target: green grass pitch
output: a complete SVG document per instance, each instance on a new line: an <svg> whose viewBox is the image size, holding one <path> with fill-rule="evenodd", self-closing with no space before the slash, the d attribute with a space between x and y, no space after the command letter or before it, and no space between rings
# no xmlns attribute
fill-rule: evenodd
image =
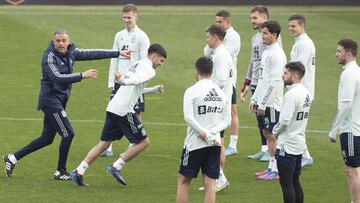
<svg viewBox="0 0 360 203"><path fill-rule="evenodd" d="M56 138L53 144L22 159L16 166L13 179L7 179L4 175L0 175L0 202L175 202L175 197L178 165L186 129L182 113L182 99L185 89L195 82L193 63L202 53L205 42L204 28L213 22L214 14L221 9L227 9L232 13L233 25L240 34L242 44L238 64L238 87L242 83L249 61L251 36L255 33L249 24L249 7L140 7L140 17L138 24L149 36L152 43L157 42L163 44L168 52L168 59L163 67L158 69L156 77L148 85L163 83L167 92L161 95L150 95L146 97L146 111L143 115L144 124L152 143L148 149L124 168L123 173L128 183L127 187L121 187L105 171L106 166L117 158L100 158L88 169L85 179L91 186L84 188L77 187L74 182L58 182L51 179L57 162L59 137ZM42 125L42 113L36 110L41 72L40 63L42 55L56 29L63 28L70 32L72 41L82 48L112 48L114 34L123 28L120 6L68 7L33 6L1 6L0 12L0 155L11 153L28 143L41 133ZM348 189L341 156L339 144L330 144L326 136L336 112L338 79L342 68L337 63L335 55L338 40L342 38L351 38L360 43L360 7L274 7L270 8L271 19L280 21L283 28L282 34L284 48L287 58L294 40L287 32L287 19L291 14L300 13L307 17L307 32L314 42L317 50L316 83L316 99L312 106L307 135L308 146L315 161L314 165L303 170L301 180L305 196L305 202L324 202L329 203L350 202ZM85 80L73 86L73 91L67 111L76 133L68 159L68 170L74 169L82 160L90 148L98 142L102 128L109 94L107 87L109 60L77 62L76 71L83 71L90 68L99 68L99 78L95 80ZM258 150L260 143L254 116L247 111L248 103L238 103L240 127L238 148L241 154L227 158L225 172L231 183L231 189L217 194L217 202L241 202L245 203L262 202L282 202L282 194L278 181L262 182L255 180L254 173L265 168L267 163L247 160L245 156ZM204 195L196 189L201 185L201 177L193 180L190 189L190 202L201 202ZM127 139L114 143L114 153L118 154L127 148Z"/></svg>

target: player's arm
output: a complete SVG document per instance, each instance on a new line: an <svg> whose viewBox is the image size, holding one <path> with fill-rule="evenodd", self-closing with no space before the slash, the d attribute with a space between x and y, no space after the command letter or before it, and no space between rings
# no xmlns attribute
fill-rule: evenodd
<svg viewBox="0 0 360 203"><path fill-rule="evenodd" d="M224 45L225 47L231 55L236 54L238 54L240 51L241 47L241 43L240 36L238 35L232 35L228 37L226 41L224 41Z"/></svg>
<svg viewBox="0 0 360 203"><path fill-rule="evenodd" d="M336 140L336 136L338 129L340 126L344 126L346 123L346 119L344 119L346 116L351 115L351 108L353 100L354 95L356 90L355 81L354 77L353 77L349 74L345 74L341 76L340 81L339 94L339 98L341 98L338 105L338 110L336 116L334 120L331 128L329 134L330 141L335 142Z"/></svg>
<svg viewBox="0 0 360 203"><path fill-rule="evenodd" d="M279 121L275 126L272 131L272 132L275 136L276 137L286 129L290 122L295 112L295 108L296 102L294 95L291 95L294 93L288 93L286 94L285 94L283 103L281 109L280 113L281 112L280 116Z"/></svg>
<svg viewBox="0 0 360 203"><path fill-rule="evenodd" d="M150 41L147 35L145 33L141 38L141 39L139 43L140 59L141 60L147 57L148 51L149 46L150 48Z"/></svg>
<svg viewBox="0 0 360 203"><path fill-rule="evenodd" d="M270 67L271 67L270 80L270 85L266 88L265 93L266 91L265 95L262 95L262 98L259 98L260 103L259 104L258 109L264 111L266 108L268 106L274 102L276 95L277 92L282 88L283 88L282 76L283 72L283 68L285 65L285 63L282 63L282 58L280 57L272 57Z"/></svg>
<svg viewBox="0 0 360 203"><path fill-rule="evenodd" d="M163 93L164 91L164 87L161 83L160 85L156 85L152 87L150 87L144 88L143 93L144 94L152 94Z"/></svg>
<svg viewBox="0 0 360 203"><path fill-rule="evenodd" d="M221 114L221 119L217 124L215 128L215 131L218 132L222 132L220 131L224 130L230 126L231 122L231 102L226 99L226 104L222 113Z"/></svg>
<svg viewBox="0 0 360 203"><path fill-rule="evenodd" d="M251 80L253 68L252 58L252 54L251 53L250 63L249 61L248 69L246 75L246 77L244 81L240 90L240 99L243 103L245 101L247 92L251 83Z"/></svg>
<svg viewBox="0 0 360 203"><path fill-rule="evenodd" d="M206 141L211 137L210 133L196 121L195 117L195 113L199 113L194 111L193 99L196 97L191 93L190 89L187 89L184 95L183 106L184 119L188 126L195 130L196 131L200 134L204 136L204 137L201 138L205 141Z"/></svg>
<svg viewBox="0 0 360 203"><path fill-rule="evenodd" d="M228 78L228 65L226 59L224 58L217 57L213 62L213 82L221 89L225 86Z"/></svg>
<svg viewBox="0 0 360 203"><path fill-rule="evenodd" d="M118 69L117 64L118 66L119 58L112 58L110 64L109 68L108 83L108 88L113 90L113 89L115 85L115 73ZM120 47L118 46L117 39L119 34L116 34L114 40L112 50L120 50Z"/></svg>
<svg viewBox="0 0 360 203"><path fill-rule="evenodd" d="M155 71L153 70L146 70L146 69L136 74L132 74L128 73L123 76L122 75L120 72L116 72L115 75L115 79L122 85L135 85L143 83L149 80L155 76Z"/></svg>

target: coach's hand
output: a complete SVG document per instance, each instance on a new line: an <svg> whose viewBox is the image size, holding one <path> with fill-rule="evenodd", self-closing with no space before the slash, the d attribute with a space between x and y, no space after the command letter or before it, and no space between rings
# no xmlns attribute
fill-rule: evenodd
<svg viewBox="0 0 360 203"><path fill-rule="evenodd" d="M119 55L130 59L131 57L131 51L129 50L121 50L123 51L119 51Z"/></svg>
<svg viewBox="0 0 360 203"><path fill-rule="evenodd" d="M98 70L94 69L90 69L82 73L82 77L85 78L97 78L98 72Z"/></svg>

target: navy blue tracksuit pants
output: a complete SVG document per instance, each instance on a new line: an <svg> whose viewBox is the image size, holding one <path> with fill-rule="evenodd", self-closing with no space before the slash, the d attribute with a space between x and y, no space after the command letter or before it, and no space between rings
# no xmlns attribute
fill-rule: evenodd
<svg viewBox="0 0 360 203"><path fill-rule="evenodd" d="M65 110L61 109L57 109L45 106L42 110L43 110L44 114L43 126L43 130L41 135L30 143L18 151L14 153L14 155L18 161L19 160L24 157L31 153L40 149L52 143L57 132L62 138L59 148L59 156L57 170L66 170L66 166L67 158L70 147L74 134L74 132L68 119Z"/></svg>

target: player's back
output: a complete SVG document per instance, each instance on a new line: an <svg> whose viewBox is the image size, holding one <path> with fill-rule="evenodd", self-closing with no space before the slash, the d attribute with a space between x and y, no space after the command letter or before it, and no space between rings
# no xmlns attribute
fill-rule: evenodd
<svg viewBox="0 0 360 203"><path fill-rule="evenodd" d="M186 109L189 111L184 113L185 120L189 119L186 117L192 117L199 125L208 130L215 133L219 141L220 139L220 134L216 131L218 123L220 122L223 117L223 113L225 110L225 108L230 108L230 106L226 96L222 90L215 84L210 80L205 79L199 81L194 85L187 89L184 96L184 105L192 105L192 109L188 109L189 106L184 106L184 112ZM187 133L187 137L185 143L189 149L199 148L208 145L201 140L197 137L199 132L192 128L188 126ZM188 100L190 103L186 104Z"/></svg>

